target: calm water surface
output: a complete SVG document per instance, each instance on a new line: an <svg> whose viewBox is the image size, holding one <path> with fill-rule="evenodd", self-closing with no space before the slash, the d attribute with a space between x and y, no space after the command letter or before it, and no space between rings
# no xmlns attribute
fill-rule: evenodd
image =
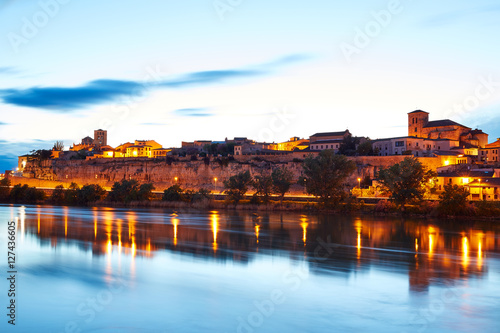
<svg viewBox="0 0 500 333"><path fill-rule="evenodd" d="M0 332L16 332L495 332L500 332L500 224L491 222L469 221L460 225L454 221L392 219L373 217L354 218L350 217L213 211L209 212L176 212L168 210L18 206L0 205L0 237L3 255L0 259L1 277L7 276L7 221L17 221L17 326L7 325L8 286L5 277L0 283L2 306Z"/></svg>

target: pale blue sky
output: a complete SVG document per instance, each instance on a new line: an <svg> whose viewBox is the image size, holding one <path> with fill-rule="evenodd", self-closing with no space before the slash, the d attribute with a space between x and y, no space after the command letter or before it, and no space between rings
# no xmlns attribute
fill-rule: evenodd
<svg viewBox="0 0 500 333"><path fill-rule="evenodd" d="M226 137L245 136L258 140L283 141L292 136L307 137L316 132L348 129L355 135L375 138L406 134L406 113L418 108L428 111L431 119L450 118L470 127L478 126L488 133L492 142L500 135L499 117L500 83L498 34L500 30L500 5L495 1L362 1L344 2L328 0L297 1L289 0L257 0L111 1L26 0L0 2L0 169L9 168L16 156L35 148L50 148L55 140L63 140L67 147L99 128L108 129L108 141L113 146L137 139L154 139L165 146L179 146L181 142L199 139L222 140Z"/></svg>

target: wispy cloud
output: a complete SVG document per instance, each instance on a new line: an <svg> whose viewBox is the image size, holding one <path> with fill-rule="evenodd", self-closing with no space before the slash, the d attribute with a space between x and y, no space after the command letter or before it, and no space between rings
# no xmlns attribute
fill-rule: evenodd
<svg viewBox="0 0 500 333"><path fill-rule="evenodd" d="M19 70L17 68L10 66L3 66L5 67L0 67L0 74L15 74L19 73Z"/></svg>
<svg viewBox="0 0 500 333"><path fill-rule="evenodd" d="M174 113L181 116L192 117L204 117L211 116L214 114L210 112L209 113L210 109L206 108L181 108L183 109L178 109L174 111Z"/></svg>
<svg viewBox="0 0 500 333"><path fill-rule="evenodd" d="M2 122L0 122L0 126L7 125L8 125L8 123Z"/></svg>
<svg viewBox="0 0 500 333"><path fill-rule="evenodd" d="M453 23L462 20L467 17L470 16L487 13L492 13L500 11L500 5L496 4L490 4L490 5L475 7L477 8L472 8L460 10L455 10L430 16L429 18L423 21L423 25L427 26L432 27L440 26Z"/></svg>
<svg viewBox="0 0 500 333"><path fill-rule="evenodd" d="M268 63L241 69L232 69L192 72L155 83L144 84L138 81L130 81L107 79L94 80L81 86L73 87L33 87L25 89L6 89L0 90L0 97L4 103L25 107L38 108L58 112L69 112L85 108L90 106L114 102L123 97L142 95L149 89L176 88L185 88L218 84L270 75L273 69L286 65L309 59L306 55L289 55Z"/></svg>
<svg viewBox="0 0 500 333"><path fill-rule="evenodd" d="M115 101L119 97L123 96L138 95L143 91L143 86L139 83L130 81L108 80L103 79L90 82L84 86L68 88L64 87L35 87L27 89L12 89L0 90L0 95L5 103L21 106L47 109L55 111L61 112L83 108L92 105Z"/></svg>

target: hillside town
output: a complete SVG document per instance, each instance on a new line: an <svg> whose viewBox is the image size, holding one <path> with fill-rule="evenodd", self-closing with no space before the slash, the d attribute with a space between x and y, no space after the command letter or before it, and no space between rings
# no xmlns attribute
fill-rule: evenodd
<svg viewBox="0 0 500 333"><path fill-rule="evenodd" d="M406 136L370 140L366 137L352 135L349 130L311 134L308 138L292 137L288 141L275 143L260 142L244 137L227 138L223 141L201 140L190 142L182 142L180 147L164 147L155 140L137 140L121 144L115 148L108 145L107 131L100 129L94 131L93 137L87 136L64 152L61 147L54 147L50 153L50 159L62 161L83 160L112 160L116 161L161 160L176 158L194 160L201 158L212 158L230 157L236 161L267 160L282 163L301 161L308 156L317 156L321 151L328 150L357 159L358 171L352 178L353 186L357 185L361 188L360 178L367 189L376 187L377 170L388 165L398 156L413 156L421 160L438 174L437 191L443 191L445 185L452 184L466 187L470 193L470 200L499 200L500 188L500 164L498 160L500 145L500 139L490 140L488 134L479 129L473 129L449 119L437 120L429 120L429 113L421 110L416 110L408 113L408 131ZM19 156L18 167L13 174L27 178L38 178L33 173L27 172L26 168L33 155Z"/></svg>

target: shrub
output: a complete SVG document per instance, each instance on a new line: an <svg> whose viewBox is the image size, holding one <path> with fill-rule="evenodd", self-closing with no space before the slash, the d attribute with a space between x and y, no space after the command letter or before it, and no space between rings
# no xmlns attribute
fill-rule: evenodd
<svg viewBox="0 0 500 333"><path fill-rule="evenodd" d="M179 185L175 184L164 191L162 199L164 201L181 201L182 199L182 194L183 190Z"/></svg>
<svg viewBox="0 0 500 333"><path fill-rule="evenodd" d="M387 213L396 211L396 205L392 201L384 200L379 200L376 205L375 208L375 212L382 212Z"/></svg>

